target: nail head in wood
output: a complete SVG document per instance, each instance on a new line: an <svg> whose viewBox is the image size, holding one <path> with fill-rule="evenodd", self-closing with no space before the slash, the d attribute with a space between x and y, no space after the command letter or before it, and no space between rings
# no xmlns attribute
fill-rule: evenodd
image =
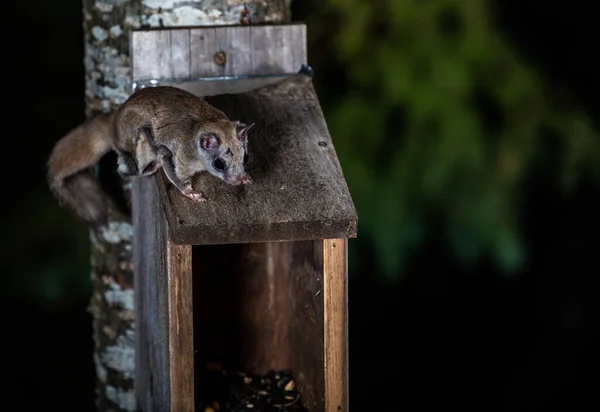
<svg viewBox="0 0 600 412"><path fill-rule="evenodd" d="M226 53L222 51L220 51L215 53L213 59L215 63L216 64L221 66L225 65L227 58Z"/></svg>

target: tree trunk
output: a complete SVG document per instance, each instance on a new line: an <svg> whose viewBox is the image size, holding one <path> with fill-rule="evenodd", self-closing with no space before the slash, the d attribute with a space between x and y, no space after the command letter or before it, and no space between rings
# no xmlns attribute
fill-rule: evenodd
<svg viewBox="0 0 600 412"><path fill-rule="evenodd" d="M131 92L129 65L129 30L143 27L220 25L245 23L286 22L290 19L290 0L265 0L244 2L236 0L209 0L178 2L171 0L83 0L83 18L86 80L85 84L86 116L90 117L102 112L109 112L125 101ZM96 403L98 411L135 411L137 407L133 388L135 372L134 340L135 336L133 286L132 235L131 217L112 209L107 225L91 230L91 255L93 292L89 306L93 317L95 349L94 356L97 374ZM119 190L129 205L129 187L119 181Z"/></svg>

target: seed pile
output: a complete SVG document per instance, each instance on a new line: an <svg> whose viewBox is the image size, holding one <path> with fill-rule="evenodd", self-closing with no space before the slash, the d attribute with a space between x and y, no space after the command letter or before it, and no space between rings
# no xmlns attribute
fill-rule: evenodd
<svg viewBox="0 0 600 412"><path fill-rule="evenodd" d="M300 395L296 387L291 370L271 371L264 375L257 375L240 372L231 372L221 368L220 365L210 364L207 369L206 382L200 390L201 404L200 411L207 412L237 412L246 411L285 412L308 412L300 403Z"/></svg>

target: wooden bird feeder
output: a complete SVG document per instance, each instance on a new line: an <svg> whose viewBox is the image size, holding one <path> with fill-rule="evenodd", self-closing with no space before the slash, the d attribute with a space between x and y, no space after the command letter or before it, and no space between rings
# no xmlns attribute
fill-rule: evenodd
<svg viewBox="0 0 600 412"><path fill-rule="evenodd" d="M140 411L196 411L201 370L208 361L219 361L226 367L263 375L269 370L291 369L304 407L313 412L348 411L347 292L347 239L357 236L357 214L335 152L310 76L297 73L306 62L305 25L290 25L160 29L131 32L131 71L135 88L171 84L198 94L233 119L256 124L250 133L248 170L254 183L240 187L230 186L207 174L198 175L192 186L204 191L209 201L198 204L181 195L162 174L134 180L132 189L136 310L136 393Z"/></svg>

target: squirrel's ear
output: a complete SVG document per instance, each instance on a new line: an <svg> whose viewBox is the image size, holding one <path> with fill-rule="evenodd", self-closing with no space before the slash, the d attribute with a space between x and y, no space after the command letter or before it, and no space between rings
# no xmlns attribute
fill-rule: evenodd
<svg viewBox="0 0 600 412"><path fill-rule="evenodd" d="M237 133L239 140L243 141L247 139L248 137L248 131L256 124L254 123L247 125L243 124L245 123L237 122Z"/></svg>
<svg viewBox="0 0 600 412"><path fill-rule="evenodd" d="M214 149L219 147L220 145L220 141L218 137L214 134L210 133L206 133L208 134L203 134L200 139L200 144L203 149Z"/></svg>

